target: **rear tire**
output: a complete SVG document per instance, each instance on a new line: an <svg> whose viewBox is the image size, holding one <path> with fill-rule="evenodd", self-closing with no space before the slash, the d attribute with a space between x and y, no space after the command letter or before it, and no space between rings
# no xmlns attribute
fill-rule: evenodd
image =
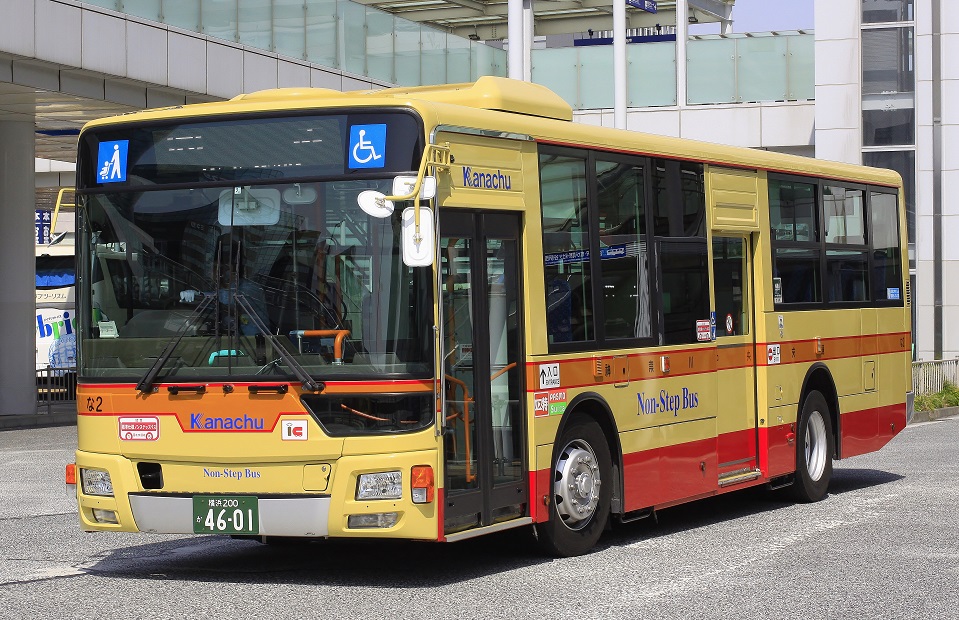
<svg viewBox="0 0 959 620"><path fill-rule="evenodd" d="M826 496L832 475L833 437L830 412L827 402L819 391L811 391L804 401L798 424L796 442L797 449L796 460L796 473L793 485L789 488L790 494L795 500L806 503L819 501Z"/></svg>
<svg viewBox="0 0 959 620"><path fill-rule="evenodd" d="M558 557L569 557L586 553L597 543L606 525L609 514L612 483L610 450L605 435L594 420L582 417L573 420L564 430L554 446L551 497L548 522L537 526L538 539L545 552Z"/></svg>

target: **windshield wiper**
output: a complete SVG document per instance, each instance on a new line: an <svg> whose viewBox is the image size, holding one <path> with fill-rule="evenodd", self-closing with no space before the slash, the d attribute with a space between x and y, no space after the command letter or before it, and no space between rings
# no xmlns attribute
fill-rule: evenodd
<svg viewBox="0 0 959 620"><path fill-rule="evenodd" d="M247 314L261 334L268 339L279 357L289 366L300 381L304 389L313 392L325 390L325 384L314 379L285 348L277 337L269 331L258 314L244 295L238 293L233 295L234 300Z"/></svg>
<svg viewBox="0 0 959 620"><path fill-rule="evenodd" d="M161 353L136 386L137 390L142 393L150 393L153 389L153 384L159 372L170 358L196 317L197 317L218 297L214 294L206 294L203 300L183 322L176 335L169 340Z"/></svg>

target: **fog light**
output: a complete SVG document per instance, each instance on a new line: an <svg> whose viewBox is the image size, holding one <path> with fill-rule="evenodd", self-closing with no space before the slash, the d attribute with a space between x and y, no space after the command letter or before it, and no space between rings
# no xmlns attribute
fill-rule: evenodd
<svg viewBox="0 0 959 620"><path fill-rule="evenodd" d="M402 496L402 475L400 471L392 471L367 474L359 474L356 495L356 500L393 499L400 499Z"/></svg>
<svg viewBox="0 0 959 620"><path fill-rule="evenodd" d="M398 520L398 512L390 512L388 513L380 513L353 515L348 516L348 527L352 529L371 528L389 528L395 526Z"/></svg>
<svg viewBox="0 0 959 620"><path fill-rule="evenodd" d="M82 488L84 493L88 495L110 496L114 495L111 478L109 472L103 470L89 469L81 469Z"/></svg>
<svg viewBox="0 0 959 620"><path fill-rule="evenodd" d="M116 512L109 510L97 509L93 509L93 515L96 521L100 523L118 524Z"/></svg>

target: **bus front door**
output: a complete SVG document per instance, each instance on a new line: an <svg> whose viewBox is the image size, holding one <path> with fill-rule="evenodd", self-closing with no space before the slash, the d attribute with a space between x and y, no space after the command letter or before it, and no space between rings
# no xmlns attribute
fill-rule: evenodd
<svg viewBox="0 0 959 620"><path fill-rule="evenodd" d="M518 215L501 213L443 212L440 219L442 322L445 422L444 528L446 535L505 522L528 515L528 487L525 422L521 278Z"/></svg>

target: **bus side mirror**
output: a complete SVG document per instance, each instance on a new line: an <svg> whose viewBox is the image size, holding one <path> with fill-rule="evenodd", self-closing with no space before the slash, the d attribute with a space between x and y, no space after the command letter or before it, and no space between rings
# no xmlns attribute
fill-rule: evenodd
<svg viewBox="0 0 959 620"><path fill-rule="evenodd" d="M432 209L428 207L419 207L420 223L418 229L415 223L415 207L407 207L402 213L402 230L401 241L404 265L415 267L432 266L435 255L435 229Z"/></svg>
<svg viewBox="0 0 959 620"><path fill-rule="evenodd" d="M392 194L395 196L409 196L413 191L416 185L417 180L417 176L405 176L401 175L394 178L392 188ZM429 200L435 197L437 188L436 178L432 176L423 176L420 187L419 198L422 200Z"/></svg>

